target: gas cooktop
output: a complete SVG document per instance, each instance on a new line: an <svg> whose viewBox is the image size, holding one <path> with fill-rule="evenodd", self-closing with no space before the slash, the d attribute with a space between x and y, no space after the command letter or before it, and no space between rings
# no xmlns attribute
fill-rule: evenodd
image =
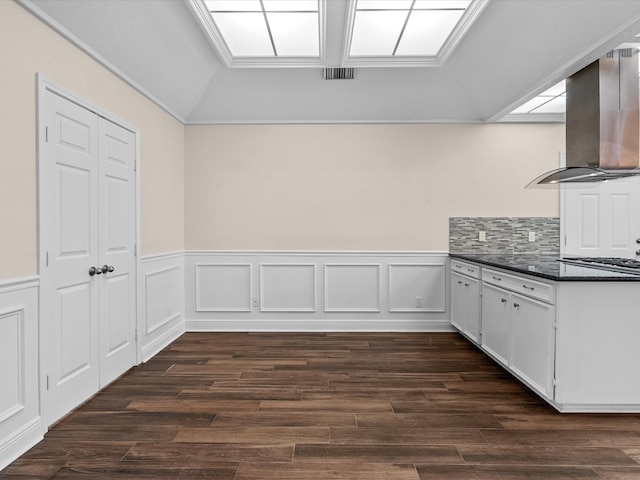
<svg viewBox="0 0 640 480"><path fill-rule="evenodd" d="M606 257L565 257L558 260L565 263L596 268L613 271L626 272L640 274L640 260L626 258Z"/></svg>

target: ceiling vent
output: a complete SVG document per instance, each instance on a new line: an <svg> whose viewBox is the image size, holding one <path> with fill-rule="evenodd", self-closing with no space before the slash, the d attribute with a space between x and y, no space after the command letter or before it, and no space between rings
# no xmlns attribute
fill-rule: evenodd
<svg viewBox="0 0 640 480"><path fill-rule="evenodd" d="M323 78L326 80L351 80L355 78L356 70L355 68L335 67L328 67L323 69Z"/></svg>

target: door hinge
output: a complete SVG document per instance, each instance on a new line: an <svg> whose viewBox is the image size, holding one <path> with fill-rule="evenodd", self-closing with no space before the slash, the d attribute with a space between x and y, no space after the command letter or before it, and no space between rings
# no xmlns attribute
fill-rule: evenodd
<svg viewBox="0 0 640 480"><path fill-rule="evenodd" d="M49 253L50 252L46 251L45 258L45 266L49 267Z"/></svg>
<svg viewBox="0 0 640 480"><path fill-rule="evenodd" d="M567 235L564 235L564 244L566 247L567 243Z"/></svg>
<svg viewBox="0 0 640 480"><path fill-rule="evenodd" d="M138 340L138 330L136 327L134 335L135 342L136 341Z"/></svg>
<svg viewBox="0 0 640 480"><path fill-rule="evenodd" d="M49 375L47 375L46 378L46 389L48 392L49 388Z"/></svg>
<svg viewBox="0 0 640 480"><path fill-rule="evenodd" d="M137 172L137 159L134 159L134 172Z"/></svg>
<svg viewBox="0 0 640 480"><path fill-rule="evenodd" d="M46 126L45 129L45 142L48 142L48 126Z"/></svg>
<svg viewBox="0 0 640 480"><path fill-rule="evenodd" d="M137 256L137 244L135 244L134 247L134 256Z"/></svg>

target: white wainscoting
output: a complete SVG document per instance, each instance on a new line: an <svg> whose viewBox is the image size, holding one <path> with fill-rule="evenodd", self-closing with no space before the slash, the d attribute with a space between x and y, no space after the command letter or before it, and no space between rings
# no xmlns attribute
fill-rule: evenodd
<svg viewBox="0 0 640 480"><path fill-rule="evenodd" d="M160 255L146 256L141 259L139 276L138 327L138 342L140 346L140 361L146 362L185 331L184 258L183 252L177 252Z"/></svg>
<svg viewBox="0 0 640 480"><path fill-rule="evenodd" d="M423 253L365 252L266 252L186 251L185 256L186 331L450 331L447 274L448 252Z"/></svg>
<svg viewBox="0 0 640 480"><path fill-rule="evenodd" d="M6 466L42 439L46 429L41 417L39 380L39 330L38 299L39 277L30 277L21 279L0 282L0 471Z"/></svg>

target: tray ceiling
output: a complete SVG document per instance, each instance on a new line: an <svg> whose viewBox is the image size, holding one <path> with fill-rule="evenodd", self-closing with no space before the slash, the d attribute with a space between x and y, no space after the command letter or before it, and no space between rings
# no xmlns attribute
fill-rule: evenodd
<svg viewBox="0 0 640 480"><path fill-rule="evenodd" d="M350 55L356 5L350 0L329 0L320 4L319 11L325 18L320 24L319 47L322 51L320 64L303 68L299 65L246 65L235 69L204 28L193 4L205 5L202 0L18 0L22 5L89 53L183 122L189 124L224 123L287 123L486 122L497 121L513 110L624 42L631 42L640 30L640 2L620 0L502 0L471 2L482 7L462 36L456 37L455 48L435 55L399 55L400 61L389 64L389 55ZM356 66L354 80L324 80L323 66ZM552 114L541 119L561 121L562 115ZM381 59L387 68L379 68Z"/></svg>

